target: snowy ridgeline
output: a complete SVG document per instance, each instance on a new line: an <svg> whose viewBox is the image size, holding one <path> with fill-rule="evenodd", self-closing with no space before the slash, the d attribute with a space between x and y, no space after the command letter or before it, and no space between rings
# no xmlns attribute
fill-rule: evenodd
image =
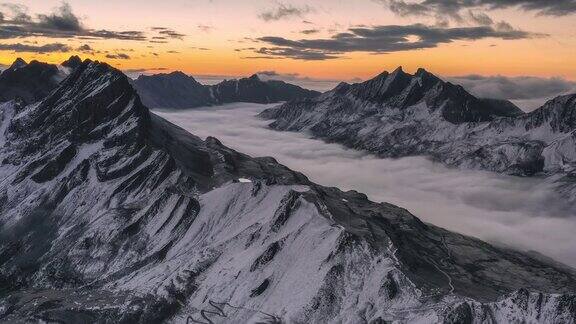
<svg viewBox="0 0 576 324"><path fill-rule="evenodd" d="M478 240L425 224L401 207L370 202L364 194L319 186L270 158L253 158L227 148L213 137L204 141L154 115L143 106L124 75L104 64L83 62L42 102L30 105L14 102L1 106L0 226L0 318L6 322L39 321L132 323L183 322L219 323L260 321L279 322L375 322L399 320L413 322L527 321L574 322L576 278L572 270L522 253L496 248Z"/></svg>

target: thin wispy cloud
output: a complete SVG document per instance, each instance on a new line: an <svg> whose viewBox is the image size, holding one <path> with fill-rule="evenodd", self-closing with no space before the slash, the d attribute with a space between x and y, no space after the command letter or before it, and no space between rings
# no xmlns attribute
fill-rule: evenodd
<svg viewBox="0 0 576 324"><path fill-rule="evenodd" d="M177 39L183 40L182 39L187 35L174 31L176 30L169 29L168 28L158 31L159 34L164 36L168 38Z"/></svg>
<svg viewBox="0 0 576 324"><path fill-rule="evenodd" d="M576 13L576 0L472 0L373 0L386 6L393 12L401 16L427 16L431 15L452 17L456 20L465 20L464 12L470 9L489 10L503 9L512 8L535 13L538 15L559 16L571 15Z"/></svg>
<svg viewBox="0 0 576 324"><path fill-rule="evenodd" d="M198 26L197 24L197 29L205 33L208 33L212 31L215 27L211 26L212 25L199 24Z"/></svg>
<svg viewBox="0 0 576 324"><path fill-rule="evenodd" d="M559 77L547 78L528 76L515 77L495 76L466 75L466 76L445 77L445 79L453 83L461 85L473 94L479 97L511 100L526 111L530 111L541 106L548 100L560 95L571 93L576 93L576 82L564 79Z"/></svg>
<svg viewBox="0 0 576 324"><path fill-rule="evenodd" d="M66 52L70 52L72 49L71 47L65 44L61 43L53 43L42 45L34 45L18 43L12 44L0 44L0 50L19 52L42 53Z"/></svg>
<svg viewBox="0 0 576 324"><path fill-rule="evenodd" d="M307 35L315 34L320 32L320 30L318 29L307 29L300 31L300 33Z"/></svg>

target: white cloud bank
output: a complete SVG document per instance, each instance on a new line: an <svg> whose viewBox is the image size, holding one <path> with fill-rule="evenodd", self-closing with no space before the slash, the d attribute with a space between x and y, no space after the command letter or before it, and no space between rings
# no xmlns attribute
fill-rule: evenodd
<svg viewBox="0 0 576 324"><path fill-rule="evenodd" d="M255 156L273 156L280 162L307 175L313 182L346 190L353 189L365 193L374 201L386 201L408 209L423 220L454 231L525 250L534 250L576 267L576 214L574 209L564 204L543 180L512 177L486 172L456 170L447 168L420 157L405 158L394 160L377 158L373 156L310 138L301 133L277 132L266 128L268 122L253 117L267 106L251 104L232 104L223 106L181 111L165 111L156 113L172 122L201 137L212 136L219 138L224 144L237 150Z"/></svg>

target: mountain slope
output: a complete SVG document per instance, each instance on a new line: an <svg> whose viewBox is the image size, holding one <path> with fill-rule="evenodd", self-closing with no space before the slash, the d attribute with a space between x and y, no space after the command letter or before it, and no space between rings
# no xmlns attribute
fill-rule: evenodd
<svg viewBox="0 0 576 324"><path fill-rule="evenodd" d="M370 202L363 194L319 186L270 158L252 158L227 148L213 138L202 140L150 113L131 87L126 76L104 64L85 61L43 101L30 105L12 101L1 105L0 154L0 320L10 322L38 321L123 323L192 322L216 323L260 321L374 323L391 320L458 323L475 320L567 322L576 320L576 277L573 270L514 251L494 247L480 241L425 224L405 210L389 204Z"/></svg>
<svg viewBox="0 0 576 324"><path fill-rule="evenodd" d="M575 95L556 98L536 111L526 114L511 103L475 98L462 88L443 81L421 69L414 75L406 74L399 69L391 74L384 73L372 80L352 85L343 84L315 99L290 102L263 112L260 116L274 120L270 127L278 130L309 131L315 136L344 144L351 147L372 152L383 157L398 157L414 155L427 155L446 164L468 168L482 169L518 175L532 175L544 172L572 172L576 156L574 148L570 146L575 128L571 118L576 108Z"/></svg>
<svg viewBox="0 0 576 324"><path fill-rule="evenodd" d="M261 81L257 75L236 80L225 80L218 84L211 86L202 85L193 78L181 72L175 72L168 74L159 74L148 76L142 75L132 82L146 106L154 108L190 108L236 102L270 103L317 96L319 93L280 81Z"/></svg>

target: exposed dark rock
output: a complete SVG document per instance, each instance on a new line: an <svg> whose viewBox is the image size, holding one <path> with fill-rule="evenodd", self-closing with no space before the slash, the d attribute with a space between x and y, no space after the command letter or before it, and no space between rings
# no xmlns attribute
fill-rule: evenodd
<svg viewBox="0 0 576 324"><path fill-rule="evenodd" d="M46 97L50 92L56 88L58 84L63 78L59 73L57 66L36 61L35 60L27 63L19 57L11 66L0 74L0 102L3 102L15 99L21 99L28 103L34 103Z"/></svg>

